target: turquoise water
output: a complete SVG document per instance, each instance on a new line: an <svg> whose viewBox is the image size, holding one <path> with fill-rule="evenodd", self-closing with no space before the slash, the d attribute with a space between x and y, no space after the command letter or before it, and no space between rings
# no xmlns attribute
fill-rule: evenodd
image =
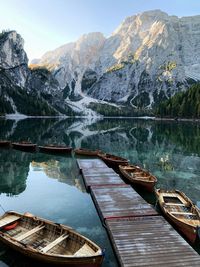
<svg viewBox="0 0 200 267"><path fill-rule="evenodd" d="M13 141L28 140L39 145L56 143L74 147L83 147L93 149L100 149L129 159L131 163L137 164L151 171L158 179L157 187L168 188L175 188L183 191L198 205L200 200L200 125L190 122L164 122L147 120L119 119L106 119L95 122L82 119L71 119L60 120L50 119L29 119L18 121L0 119L0 139L8 139ZM103 266L108 267L118 266L109 241L106 231L102 225L90 195L87 193L77 166L75 155L70 155L65 157L38 153L30 153L13 150L0 149L0 203L5 210L16 210L22 213L26 211L51 220L71 226L79 232L96 242L102 247L106 249L106 255ZM28 260L0 244L0 266L37 266ZM155 204L152 195L144 194L139 191L145 198ZM2 208L0 214L4 214Z"/></svg>

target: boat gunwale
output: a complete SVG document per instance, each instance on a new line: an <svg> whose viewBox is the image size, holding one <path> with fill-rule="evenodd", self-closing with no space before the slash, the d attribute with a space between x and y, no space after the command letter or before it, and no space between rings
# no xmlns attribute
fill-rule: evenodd
<svg viewBox="0 0 200 267"><path fill-rule="evenodd" d="M96 149L98 150L93 150L82 148L75 148L73 151L75 154L80 155L78 154L82 155L86 155L93 156L91 155L98 156L99 153L100 155L101 150Z"/></svg>
<svg viewBox="0 0 200 267"><path fill-rule="evenodd" d="M16 146L27 147L36 147L37 145L38 144L30 143L26 142L28 143L23 142L25 143L21 142L12 142L12 144L11 142L12 146Z"/></svg>
<svg viewBox="0 0 200 267"><path fill-rule="evenodd" d="M39 153L40 152L57 152L64 153L68 152L70 153L73 149L72 147L62 146L58 146L54 145L56 146L38 146Z"/></svg>
<svg viewBox="0 0 200 267"><path fill-rule="evenodd" d="M119 156L114 155L106 153L99 153L98 156L99 157L105 160L106 161L108 161L112 163L124 163L128 164L129 161L126 159Z"/></svg>

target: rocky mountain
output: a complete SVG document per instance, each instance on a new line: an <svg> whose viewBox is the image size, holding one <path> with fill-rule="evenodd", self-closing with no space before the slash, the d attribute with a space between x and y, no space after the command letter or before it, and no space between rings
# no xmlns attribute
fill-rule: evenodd
<svg viewBox="0 0 200 267"><path fill-rule="evenodd" d="M13 31L9 31L0 33L0 114L9 114L42 115L58 115L61 109L61 113L67 113L68 108L62 99L62 92L59 96L60 88L58 82L50 72L46 69L40 68L32 70L28 67L28 58L23 48L24 42L20 35Z"/></svg>
<svg viewBox="0 0 200 267"><path fill-rule="evenodd" d="M4 36L0 36L0 75L1 83L0 92L6 102L10 103L8 110L13 110L19 112L19 107L14 108L18 102L8 94L6 80L10 87L14 87L12 91L17 92L16 86L20 87L21 91L32 97L36 97L38 102L42 101L52 112L63 113L70 115L76 114L85 115L95 115L99 113L106 115L133 115L136 111L149 112L162 101L169 98L179 91L184 91L200 79L200 16L178 18L167 14L159 10L154 10L126 18L110 37L106 38L99 32L86 34L81 37L75 42L66 44L52 51L48 52L40 59L34 60L28 69L26 54L23 49L23 39L15 32L9 32ZM24 110L20 109L23 114Z"/></svg>
<svg viewBox="0 0 200 267"><path fill-rule="evenodd" d="M179 91L187 89L190 85L200 79L200 16L188 17L179 18L175 16L170 16L159 10L146 12L126 18L110 37L106 38L100 33L91 33L87 35L83 35L77 42L68 44L47 53L38 61L36 65L46 67L52 72L65 96L66 102L75 106L83 108L83 102L86 106L90 101L100 100L119 105L123 105L135 108L140 108L149 109L155 106L162 100L168 98Z"/></svg>

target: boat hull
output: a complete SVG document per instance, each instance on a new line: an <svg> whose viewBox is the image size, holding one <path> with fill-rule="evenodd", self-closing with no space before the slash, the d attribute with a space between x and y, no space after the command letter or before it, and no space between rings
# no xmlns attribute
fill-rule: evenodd
<svg viewBox="0 0 200 267"><path fill-rule="evenodd" d="M102 153L98 154L98 158L99 157L110 167L114 169L119 170L119 165L126 165L128 164L128 160L127 160L123 158L108 154L100 154Z"/></svg>
<svg viewBox="0 0 200 267"><path fill-rule="evenodd" d="M94 151L90 150L92 151L85 149L74 149L74 153L78 155L92 156L96 156L101 152L98 150Z"/></svg>
<svg viewBox="0 0 200 267"><path fill-rule="evenodd" d="M187 225L183 223L182 222L175 219L171 216L169 215L171 214L166 214L166 216L169 220L177 229L190 243L194 244L196 240L197 236L197 228L195 227L193 227L189 225ZM164 212L163 208L162 211Z"/></svg>
<svg viewBox="0 0 200 267"><path fill-rule="evenodd" d="M0 235L0 241L12 249L18 252L23 255L35 260L36 261L42 262L55 265L56 266L64 266L71 267L69 266L78 267L100 267L102 263L103 259L102 256L97 257L89 259L80 259L82 260L74 259L67 259L55 256L42 255L38 253L32 252L31 249L21 246L22 247L16 246L6 240Z"/></svg>
<svg viewBox="0 0 200 267"><path fill-rule="evenodd" d="M64 154L71 153L72 149L71 147L58 147L54 146L56 147L46 146L39 146L39 152L47 153L60 154Z"/></svg>
<svg viewBox="0 0 200 267"><path fill-rule="evenodd" d="M7 148L11 147L11 142L9 141L0 141L0 147Z"/></svg>
<svg viewBox="0 0 200 267"><path fill-rule="evenodd" d="M102 263L103 259L101 256L89 259L79 259L81 260L75 259L70 259L66 260L65 258L62 259L61 257L51 256L45 255L45 256L38 253L33 252L28 248L22 246L22 247L17 246L17 247L6 240L0 235L0 241L12 249L16 251L25 256L35 260L36 261L43 262L49 264L54 264L57 266L66 266L71 267L69 266L78 267L100 267Z"/></svg>
<svg viewBox="0 0 200 267"><path fill-rule="evenodd" d="M12 147L15 149L23 151L34 152L36 152L37 145L35 144L30 144L16 143L12 143Z"/></svg>

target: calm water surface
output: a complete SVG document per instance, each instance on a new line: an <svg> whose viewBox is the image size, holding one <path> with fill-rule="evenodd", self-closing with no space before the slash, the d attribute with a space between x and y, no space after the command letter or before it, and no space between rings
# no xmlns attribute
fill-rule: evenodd
<svg viewBox="0 0 200 267"><path fill-rule="evenodd" d="M0 139L8 139L12 141L29 140L39 145L56 143L74 147L83 147L93 149L99 149L127 158L133 163L149 169L158 179L158 187L170 189L174 188L184 191L199 207L200 195L200 125L189 122L166 122L126 119L106 119L95 122L81 119L67 119L63 120L53 119L29 119L18 121L0 119ZM82 178L77 167L75 155L70 155L64 157L39 153L28 153L15 150L0 149L0 203L5 210L16 210L22 213L28 211L39 216L64 224L69 225L81 233L99 244L103 248L107 249L103 267L111 267L118 266L105 230L100 221L90 195L86 192ZM6 266L19 267L36 266L35 264L0 244L0 266ZM139 192L151 203L155 204L153 196ZM1 215L4 210L0 210Z"/></svg>

